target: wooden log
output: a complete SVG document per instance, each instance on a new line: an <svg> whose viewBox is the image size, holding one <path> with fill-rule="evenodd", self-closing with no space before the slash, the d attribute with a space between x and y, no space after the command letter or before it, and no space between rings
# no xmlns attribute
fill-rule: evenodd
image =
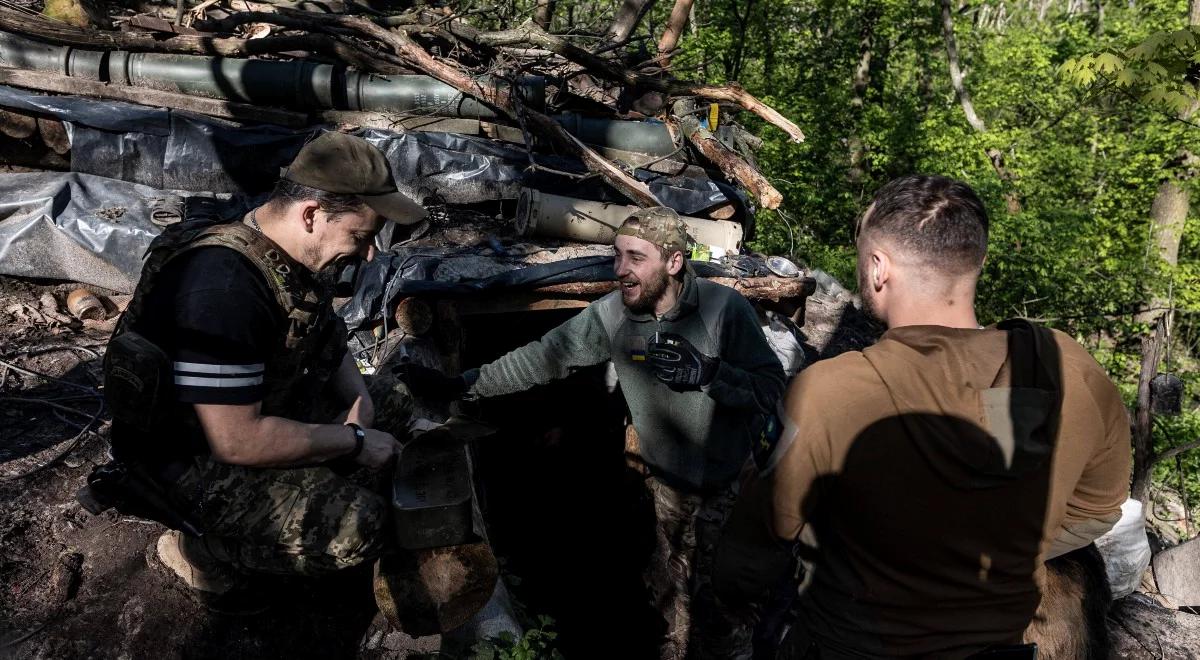
<svg viewBox="0 0 1200 660"><path fill-rule="evenodd" d="M816 281L809 277L785 278L770 277L750 278L732 278L716 277L707 279L715 283L733 288L749 300L759 300L778 301L791 298L806 297L812 294L816 288ZM579 282L550 285L533 289L534 293L548 295L599 296L615 290L618 286L615 281L603 281L599 282Z"/></svg>
<svg viewBox="0 0 1200 660"><path fill-rule="evenodd" d="M31 115L5 109L0 109L0 133L18 139L26 139L34 135L37 131L37 118Z"/></svg>
<svg viewBox="0 0 1200 660"><path fill-rule="evenodd" d="M52 118L42 117L38 117L37 122L38 128L43 140L44 144L57 154L64 157L70 151L70 140L62 121Z"/></svg>
<svg viewBox="0 0 1200 660"><path fill-rule="evenodd" d="M740 183L757 198L759 204L768 209L777 209L783 200L782 194L759 172L737 153L725 147L709 130L702 126L694 114L683 114L680 119L680 127L684 135L702 154L722 171Z"/></svg>
<svg viewBox="0 0 1200 660"><path fill-rule="evenodd" d="M376 564L374 582L376 602L380 610L393 626L413 636L423 636L443 633L463 625L489 601L496 585L500 569L487 542L415 551L403 551L382 557Z"/></svg>
<svg viewBox="0 0 1200 660"><path fill-rule="evenodd" d="M1144 594L1135 593L1114 603L1108 614L1112 644L1110 657L1128 660L1156 660L1166 658L1195 658L1200 645L1200 616L1161 607Z"/></svg>

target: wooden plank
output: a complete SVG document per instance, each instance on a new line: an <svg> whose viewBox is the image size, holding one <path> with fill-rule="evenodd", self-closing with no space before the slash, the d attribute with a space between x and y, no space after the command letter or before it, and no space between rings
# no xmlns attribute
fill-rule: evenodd
<svg viewBox="0 0 1200 660"><path fill-rule="evenodd" d="M486 298L466 298L448 301L460 316L540 311L546 311L566 309L580 309L588 306L592 300L581 298L564 298L548 297L527 292L514 292Z"/></svg>
<svg viewBox="0 0 1200 660"><path fill-rule="evenodd" d="M748 299L778 301L790 298L805 297L816 291L816 280L808 277L788 278L766 277L752 278L705 278L712 282L733 288ZM535 293L554 295L563 294L578 296L600 296L616 289L618 284L614 281L603 282L577 282L546 286L533 289Z"/></svg>

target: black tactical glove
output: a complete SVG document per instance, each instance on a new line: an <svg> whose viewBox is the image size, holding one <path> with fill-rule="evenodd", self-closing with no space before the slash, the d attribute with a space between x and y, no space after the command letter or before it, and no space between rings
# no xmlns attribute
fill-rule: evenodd
<svg viewBox="0 0 1200 660"><path fill-rule="evenodd" d="M655 371L656 377L662 382L683 387L696 388L709 384L713 380L720 362L719 358L710 357L702 353L685 338L677 333L659 333L655 334L647 344L647 361Z"/></svg>
<svg viewBox="0 0 1200 660"><path fill-rule="evenodd" d="M412 363L405 363L394 368L393 372L408 386L415 396L439 400L448 400L460 398L468 390L470 385L464 375L448 376L435 369Z"/></svg>

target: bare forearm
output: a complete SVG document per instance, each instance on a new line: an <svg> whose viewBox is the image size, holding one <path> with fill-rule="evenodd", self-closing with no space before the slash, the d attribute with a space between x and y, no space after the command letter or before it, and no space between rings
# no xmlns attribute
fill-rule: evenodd
<svg viewBox="0 0 1200 660"><path fill-rule="evenodd" d="M349 427L335 424L306 424L279 417L264 416L257 419L246 430L245 437L239 442L225 443L220 453L214 445L214 456L223 462L252 467L291 467L320 463L351 453L356 445L354 433Z"/></svg>
<svg viewBox="0 0 1200 660"><path fill-rule="evenodd" d="M374 419L374 406L365 382L351 354L347 352L334 378L334 387L337 394L347 409L338 420L355 422L365 427L373 427Z"/></svg>

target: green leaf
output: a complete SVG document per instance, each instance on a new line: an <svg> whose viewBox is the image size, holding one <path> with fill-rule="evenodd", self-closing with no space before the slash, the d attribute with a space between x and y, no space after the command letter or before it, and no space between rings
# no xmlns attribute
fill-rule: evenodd
<svg viewBox="0 0 1200 660"><path fill-rule="evenodd" d="M1095 59L1096 69L1102 73L1109 73L1114 72L1124 67L1124 61L1118 56L1109 52L1105 52L1097 55Z"/></svg>

